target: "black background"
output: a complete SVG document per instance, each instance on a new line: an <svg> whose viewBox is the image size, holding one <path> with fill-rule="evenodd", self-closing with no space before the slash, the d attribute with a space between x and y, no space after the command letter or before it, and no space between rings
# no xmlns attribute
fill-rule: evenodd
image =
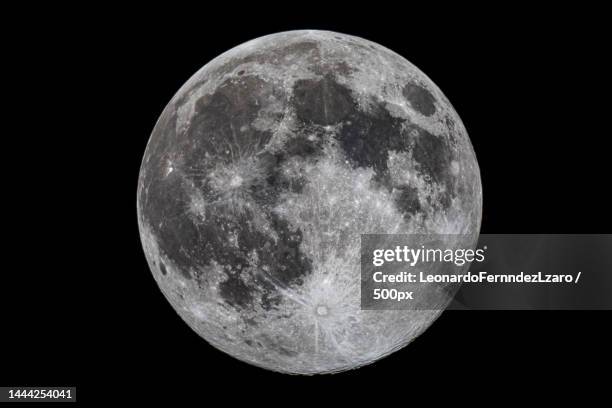
<svg viewBox="0 0 612 408"><path fill-rule="evenodd" d="M178 88L205 63L232 47L257 36L293 29L325 29L364 37L392 49L415 64L439 86L453 104L468 130L481 168L484 196L483 233L611 233L608 70L605 58L609 50L602 10L511 8L460 9L375 6L287 5L249 7L236 4L223 11L204 8L130 10L122 9L52 9L6 14L18 24L5 29L11 72L4 77L16 94L5 114L5 181L11 210L5 212L7 232L11 238L4 254L0 378L0 385L77 385L80 403L119 397L132 400L187 398L203 404L216 395L231 404L248 401L286 404L330 394L349 399L368 396L410 405L419 394L472 400L485 389L499 391L495 400L533 388L573 391L579 379L597 387L598 369L610 369L610 312L446 312L410 346L370 366L333 376L298 377L272 373L240 362L210 347L179 318L161 294L150 273L140 245L136 216L136 190L140 161L156 119Z"/></svg>

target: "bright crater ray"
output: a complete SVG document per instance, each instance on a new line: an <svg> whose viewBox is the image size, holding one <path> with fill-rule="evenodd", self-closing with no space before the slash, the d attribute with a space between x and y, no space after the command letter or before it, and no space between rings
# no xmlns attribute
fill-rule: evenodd
<svg viewBox="0 0 612 408"><path fill-rule="evenodd" d="M265 36L237 46L204 66L178 92L164 110L153 131L144 156L138 186L138 219L143 246L156 282L178 313L194 330L215 347L243 361L275 371L306 374L342 371L368 364L408 344L433 322L450 299L441 299L438 311L368 311L360 309L360 233L478 234L481 217L481 185L477 162L464 126L444 95L429 78L405 59L380 45L352 36L322 31L294 31Z"/></svg>

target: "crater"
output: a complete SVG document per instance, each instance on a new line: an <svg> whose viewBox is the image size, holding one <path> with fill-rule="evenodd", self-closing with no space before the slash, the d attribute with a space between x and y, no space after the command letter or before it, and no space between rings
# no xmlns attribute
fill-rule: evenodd
<svg viewBox="0 0 612 408"><path fill-rule="evenodd" d="M329 313L328 307L325 305L318 305L315 309L315 314L322 317L325 316L327 316Z"/></svg>

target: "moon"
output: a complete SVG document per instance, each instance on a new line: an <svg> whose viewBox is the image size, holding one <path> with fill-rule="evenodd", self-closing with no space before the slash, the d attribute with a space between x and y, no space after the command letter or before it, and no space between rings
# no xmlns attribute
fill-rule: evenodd
<svg viewBox="0 0 612 408"><path fill-rule="evenodd" d="M308 30L279 33L258 38L235 47L206 64L182 86L163 111L149 139L140 170L137 195L138 224L144 251L153 275L165 297L186 323L212 346L240 360L265 369L292 374L334 373L367 365L407 345L431 325L450 300L442 299L437 310L361 310L360 305L360 235L367 233L390 234L461 234L478 237L482 210L482 191L478 163L463 123L443 93L423 72L398 54L378 44L353 36L325 31Z"/></svg>

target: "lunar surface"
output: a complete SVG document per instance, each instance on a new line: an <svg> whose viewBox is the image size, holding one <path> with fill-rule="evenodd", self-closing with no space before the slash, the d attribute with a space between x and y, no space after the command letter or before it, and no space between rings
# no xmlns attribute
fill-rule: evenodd
<svg viewBox="0 0 612 408"><path fill-rule="evenodd" d="M286 373L305 374L338 372L368 364L405 346L423 332L442 311L450 299L441 299L436 310L361 310L360 305L360 234L465 234L477 238L480 226L482 199L479 168L465 127L445 96L427 76L401 56L373 42L347 35L322 31L292 31L262 37L237 46L204 66L182 87L165 108L152 133L142 162L137 193L138 221L144 250L153 274L164 295L187 324L213 346L238 359L263 368Z"/></svg>

